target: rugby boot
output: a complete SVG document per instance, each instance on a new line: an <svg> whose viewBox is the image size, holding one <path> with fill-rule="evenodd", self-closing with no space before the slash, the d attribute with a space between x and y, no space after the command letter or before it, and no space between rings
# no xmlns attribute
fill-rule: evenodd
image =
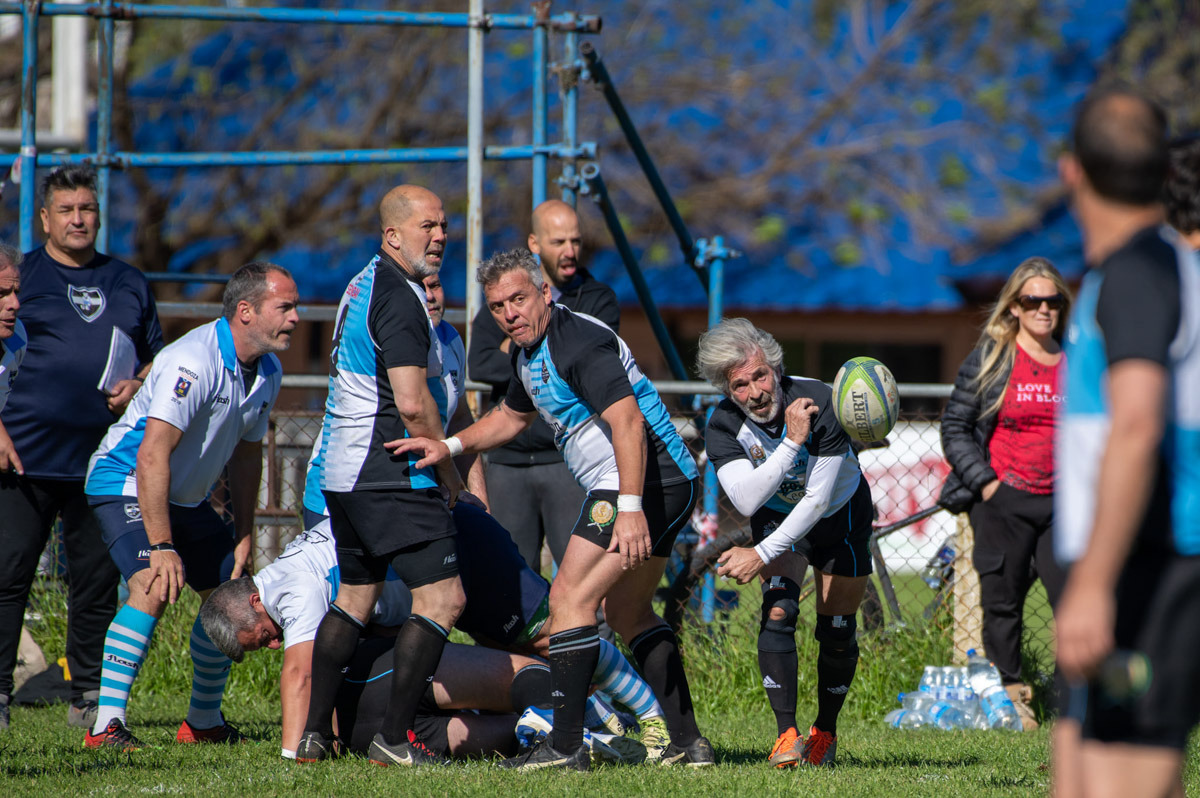
<svg viewBox="0 0 1200 798"><path fill-rule="evenodd" d="M98 704L99 690L90 690L84 692L83 696L68 706L67 719L68 726L90 729L94 726L98 710Z"/></svg>
<svg viewBox="0 0 1200 798"><path fill-rule="evenodd" d="M319 732L313 731L305 731L297 747L295 761L302 763L309 763L338 758L343 753L343 745L337 736L330 738Z"/></svg>
<svg viewBox="0 0 1200 798"><path fill-rule="evenodd" d="M642 731L641 741L646 750L645 760L653 761L661 759L670 742L668 729L664 718L659 717L641 719Z"/></svg>
<svg viewBox="0 0 1200 798"><path fill-rule="evenodd" d="M227 722L222 715L222 724L213 728L199 729L194 727L185 719L177 731L176 742L181 743L204 743L235 744L246 742L246 739L235 726Z"/></svg>
<svg viewBox="0 0 1200 798"><path fill-rule="evenodd" d="M790 727L779 736L768 758L768 763L777 768L793 767L798 764L801 757L803 741L795 727Z"/></svg>
<svg viewBox="0 0 1200 798"><path fill-rule="evenodd" d="M375 735L368 750L368 759L371 763L382 766L424 766L450 764L448 759L428 749L412 730L408 730L406 742L394 745L387 744L380 732Z"/></svg>
<svg viewBox="0 0 1200 798"><path fill-rule="evenodd" d="M1027 685L1022 683L1006 684L1005 689L1016 710L1021 722L1023 731L1033 731L1039 727L1032 704L1033 696L1032 689Z"/></svg>
<svg viewBox="0 0 1200 798"><path fill-rule="evenodd" d="M819 767L835 765L837 742L836 735L822 731L814 726L810 728L808 739L804 741L800 760L800 764Z"/></svg>
<svg viewBox="0 0 1200 798"><path fill-rule="evenodd" d="M522 770L551 769L563 769L584 772L590 770L591 758L587 745L581 744L573 753L562 753L553 748L548 738L543 740L534 747L516 757L504 760L497 764L503 768Z"/></svg>
<svg viewBox="0 0 1200 798"><path fill-rule="evenodd" d="M524 750L532 747L546 737L553 727L553 710L535 707L531 706L525 709L519 718L515 727L515 732L520 750Z"/></svg>
<svg viewBox="0 0 1200 798"><path fill-rule="evenodd" d="M9 729L10 719L9 698L6 696L0 696L0 724L0 732Z"/></svg>
<svg viewBox="0 0 1200 798"><path fill-rule="evenodd" d="M694 768L715 765L715 755L711 745L707 738L701 736L684 748L671 743L664 751L659 761L665 765L683 765Z"/></svg>
<svg viewBox="0 0 1200 798"><path fill-rule="evenodd" d="M113 718L101 733L93 735L89 729L85 734L84 746L91 748L114 748L124 751L138 750L142 747L142 743L128 731L119 719Z"/></svg>

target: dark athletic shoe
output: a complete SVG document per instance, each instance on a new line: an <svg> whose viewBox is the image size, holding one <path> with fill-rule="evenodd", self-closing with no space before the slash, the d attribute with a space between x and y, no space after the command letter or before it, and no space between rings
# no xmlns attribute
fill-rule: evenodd
<svg viewBox="0 0 1200 798"><path fill-rule="evenodd" d="M302 736L301 740L297 747L295 761L303 763L311 763L339 757L342 752L342 742L336 737L327 737L320 732L312 731L306 731Z"/></svg>
<svg viewBox="0 0 1200 798"><path fill-rule="evenodd" d="M397 745L388 745L380 732L375 735L369 748L368 758L371 763L382 766L398 765L403 766L449 765L448 759L435 753L426 747L410 729L407 733L408 741Z"/></svg>
<svg viewBox="0 0 1200 798"><path fill-rule="evenodd" d="M504 760L499 763L499 767L520 770L551 769L562 769L586 772L590 769L591 756L587 745L581 745L571 754L559 752L550 745L549 739L544 739L534 747L516 757Z"/></svg>
<svg viewBox="0 0 1200 798"><path fill-rule="evenodd" d="M222 724L213 728L199 729L194 727L185 719L177 731L176 742L189 744L202 743L229 744L231 745L246 742L247 738L232 724L228 723L222 715Z"/></svg>
<svg viewBox="0 0 1200 798"><path fill-rule="evenodd" d="M128 731L119 719L113 718L101 733L94 735L89 731L85 732L84 746L91 748L116 748L123 751L133 751L142 747L142 743Z"/></svg>
<svg viewBox="0 0 1200 798"><path fill-rule="evenodd" d="M715 765L716 759L710 742L702 735L686 747L681 747L674 744L669 745L662 755L660 762L665 765L684 765L695 768Z"/></svg>
<svg viewBox="0 0 1200 798"><path fill-rule="evenodd" d="M94 726L98 711L98 690L85 691L83 696L69 706L67 716L68 726L80 728L90 729Z"/></svg>

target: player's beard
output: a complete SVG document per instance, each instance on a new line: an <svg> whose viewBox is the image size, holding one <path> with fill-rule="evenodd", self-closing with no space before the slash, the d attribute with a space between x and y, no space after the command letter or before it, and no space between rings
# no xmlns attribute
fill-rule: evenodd
<svg viewBox="0 0 1200 798"><path fill-rule="evenodd" d="M440 270L440 264L431 266L426 259L426 252L415 248L409 249L407 245L402 245L398 250L407 266L417 277L418 281L437 274Z"/></svg>
<svg viewBox="0 0 1200 798"><path fill-rule="evenodd" d="M733 399L734 404L749 418L753 421L760 424L768 424L774 421L778 415L783 403L783 395L782 386L777 382L771 396L770 402L765 405L760 405L753 409L749 406Z"/></svg>

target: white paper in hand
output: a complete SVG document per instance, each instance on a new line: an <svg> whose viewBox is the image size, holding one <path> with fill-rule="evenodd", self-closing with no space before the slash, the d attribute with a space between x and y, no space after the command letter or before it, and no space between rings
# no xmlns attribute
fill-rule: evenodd
<svg viewBox="0 0 1200 798"><path fill-rule="evenodd" d="M129 335L115 325L112 329L112 334L107 364L97 387L104 395L111 395L119 382L130 379L135 375L138 359L135 345Z"/></svg>

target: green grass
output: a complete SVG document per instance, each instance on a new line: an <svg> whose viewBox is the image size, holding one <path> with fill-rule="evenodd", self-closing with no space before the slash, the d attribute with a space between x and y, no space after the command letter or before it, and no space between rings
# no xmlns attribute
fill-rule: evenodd
<svg viewBox="0 0 1200 798"><path fill-rule="evenodd" d="M556 773L512 774L480 762L418 772L379 768L357 759L302 767L279 760L278 652L259 652L233 668L225 704L226 715L256 741L236 748L175 745L174 734L187 709L191 670L186 640L198 601L190 592L167 612L131 698L129 724L149 748L129 754L82 749L82 731L66 727L64 706L13 709L11 730L0 735L0 783L8 796L170 794L221 795L367 795L395 791L425 795L733 795L952 796L1024 796L1048 793L1049 731L1035 733L900 731L885 727L880 718L895 705L895 693L914 687L924 665L947 662L950 643L948 617L863 638L861 663L839 727L839 767L831 771L776 772L763 763L776 732L759 683L754 642L758 627L756 589L712 631L691 631L681 638L701 728L714 743L720 766L699 772L646 766L601 769L589 775ZM31 609L42 617L29 627L50 660L61 656L63 601L55 583L38 584ZM801 661L800 717L807 722L816 712L814 692L816 645L811 636L811 603L806 604L797 638ZM1195 757L1188 758L1188 792L1200 788Z"/></svg>

